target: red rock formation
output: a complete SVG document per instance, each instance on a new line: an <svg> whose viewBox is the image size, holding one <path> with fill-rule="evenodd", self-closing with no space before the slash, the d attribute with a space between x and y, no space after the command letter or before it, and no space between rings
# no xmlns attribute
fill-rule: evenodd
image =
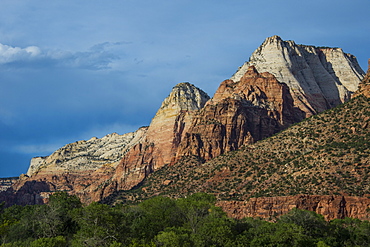
<svg viewBox="0 0 370 247"><path fill-rule="evenodd" d="M202 110L198 112L183 139L177 151L175 161L186 155L195 155L207 160L229 151L235 150L246 144L250 144L256 141L270 136L296 122L303 119L303 115L297 114L298 110L293 107L293 101L287 86L277 81L273 75L266 72L259 74L253 65L247 71L240 81L236 82L229 80L223 81L214 96L206 105Z"/></svg>
<svg viewBox="0 0 370 247"><path fill-rule="evenodd" d="M220 207L229 215L227 216L240 219L246 217L260 217L260 218L273 220L275 218L287 213L293 208L303 209L313 211L324 216L326 220L341 219L346 217L357 218L363 220L370 220L370 213L368 210L370 207L370 199L363 197L346 196L316 195L297 195L295 196L269 197L252 198L246 201L221 201L216 204Z"/></svg>
<svg viewBox="0 0 370 247"><path fill-rule="evenodd" d="M139 184L147 176L151 173L171 163L178 147L182 141L182 137L187 130L188 126L191 122L195 112L203 107L205 103L209 100L209 96L201 90L188 83L181 83L174 87L171 93L164 101L152 121L148 129L145 140L133 147L123 158L117 167L112 179L117 185L117 189L124 190L128 190Z"/></svg>

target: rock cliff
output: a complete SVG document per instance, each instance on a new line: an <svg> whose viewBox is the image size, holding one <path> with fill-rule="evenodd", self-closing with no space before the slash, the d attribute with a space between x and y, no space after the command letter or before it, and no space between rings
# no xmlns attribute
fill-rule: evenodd
<svg viewBox="0 0 370 247"><path fill-rule="evenodd" d="M5 191L9 188L16 182L18 181L18 177L10 177L6 178L0 178L0 191Z"/></svg>
<svg viewBox="0 0 370 247"><path fill-rule="evenodd" d="M194 155L199 157L204 160L208 160L226 152L238 149L243 145L252 143L272 135L281 130L298 121L303 119L303 115L299 113L299 109L295 109L293 105L293 101L288 88L286 84L279 83L274 76L267 72L259 74L253 65L248 69L240 80L236 82L229 80L222 82L212 99L208 101L204 108L197 113L182 141L177 151L176 156L177 161L184 156Z"/></svg>
<svg viewBox="0 0 370 247"><path fill-rule="evenodd" d="M209 96L204 92L190 83L180 83L174 87L169 96L165 99L152 121L149 127L144 140L135 146L124 156L116 170L113 179L118 185L118 189L130 189L139 184L147 175L172 162L177 149L182 140L184 133L186 133L196 111L202 108L209 99Z"/></svg>
<svg viewBox="0 0 370 247"><path fill-rule="evenodd" d="M94 137L86 141L78 141L74 143L68 144L59 149L49 156L43 157L37 157L32 159L28 170L27 175L22 175L19 180L14 183L11 188L0 196L1 199L7 201L8 205L17 204L26 204L41 203L43 199L48 197L48 193L56 191L69 191L80 196L86 202L94 200L99 200L101 192L96 190L96 187L111 177L112 172L118 164L123 155L133 146L137 144L143 137L147 131L147 127L143 127L134 132L121 135L115 133L107 135L99 139Z"/></svg>
<svg viewBox="0 0 370 247"><path fill-rule="evenodd" d="M99 139L94 137L87 141L83 140L68 144L54 152L50 156L42 157L36 157L31 160L29 168L27 172L28 176L36 175L38 173L43 173L47 172L53 174L53 173L82 171L91 170L95 170L104 165L119 161L126 152L133 146L138 143L146 131L144 127L138 130L138 131L121 135L114 133L105 136Z"/></svg>
<svg viewBox="0 0 370 247"><path fill-rule="evenodd" d="M231 217L240 219L246 217L260 217L260 218L273 220L282 215L287 213L294 208L303 209L313 211L324 216L326 220L341 219L346 217L357 218L363 220L370 220L370 213L368 210L370 206L370 198L349 196L317 195L297 195L295 196L273 197L268 197L252 198L246 201L222 201L217 203L217 206L219 206Z"/></svg>
<svg viewBox="0 0 370 247"><path fill-rule="evenodd" d="M263 43L251 56L248 62L241 66L231 79L238 82L250 65L254 65L259 72L270 72L281 82L286 83L289 87L294 100L294 105L298 107L302 110L309 116L330 108L348 100L357 89L360 82L364 75L363 71L360 67L356 59L353 55L345 53L339 48L318 47L303 45L298 45L293 41L284 41L278 36L273 36L266 39Z"/></svg>

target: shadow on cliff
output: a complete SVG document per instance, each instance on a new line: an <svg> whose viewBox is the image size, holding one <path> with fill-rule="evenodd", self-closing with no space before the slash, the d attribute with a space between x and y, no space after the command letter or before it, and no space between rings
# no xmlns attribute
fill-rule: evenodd
<svg viewBox="0 0 370 247"><path fill-rule="evenodd" d="M42 195L43 192L52 192L51 185L45 181L38 181L32 180L34 181L27 181L16 191L12 186L7 190L0 193L0 201L5 202L5 207L9 207L13 205L22 205L22 206L26 205L45 204L44 198Z"/></svg>
<svg viewBox="0 0 370 247"><path fill-rule="evenodd" d="M319 57L302 49L300 53L304 53L306 58L301 57L294 49L290 50L290 51L295 58L299 60L290 68L293 76L302 85L307 85L307 82L313 79L322 93L312 91L309 84L308 87L302 86L303 94L309 104L314 107L312 114L316 114L322 111L336 106L342 103L340 94L337 85L342 85L333 68L332 63L328 61L325 55L318 48L317 51ZM306 105L302 99L298 99L309 109L311 108ZM344 97L346 102L349 98L349 95ZM317 64L322 65L317 68ZM316 69L314 69L315 65Z"/></svg>

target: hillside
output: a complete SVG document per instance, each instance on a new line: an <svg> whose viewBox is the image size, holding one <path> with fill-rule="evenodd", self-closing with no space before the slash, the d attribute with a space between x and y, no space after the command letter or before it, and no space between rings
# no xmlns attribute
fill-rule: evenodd
<svg viewBox="0 0 370 247"><path fill-rule="evenodd" d="M336 195L370 197L370 183L369 179L370 167L370 99L364 96L359 96L342 105L309 118L271 137L251 145L245 146L239 150L227 153L203 164L195 157L186 157L180 162L172 166L168 166L150 175L137 190L117 193L114 202L141 200L156 195L167 195L173 197L182 197L195 192L206 192L215 194L219 200L232 200L243 201L253 197L290 196L302 194L311 195Z"/></svg>

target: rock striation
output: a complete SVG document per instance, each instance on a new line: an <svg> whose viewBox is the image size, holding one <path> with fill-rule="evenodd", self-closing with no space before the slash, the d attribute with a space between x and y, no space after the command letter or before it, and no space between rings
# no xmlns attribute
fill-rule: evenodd
<svg viewBox="0 0 370 247"><path fill-rule="evenodd" d="M360 67L356 59L353 55L345 53L339 48L318 47L303 45L298 45L293 41L284 41L278 36L273 36L266 39L260 47L254 51L250 58L230 79L238 82L251 65L255 66L259 72L270 72L281 82L287 84L290 89L294 101L294 105L298 107L309 116L333 107L348 100L357 89L360 82L364 75L363 71Z"/></svg>
<svg viewBox="0 0 370 247"><path fill-rule="evenodd" d="M260 218L273 220L282 215L287 213L294 208L303 209L315 212L324 216L326 220L341 219L346 217L357 218L363 220L370 220L370 214L368 210L370 206L370 199L364 197L329 195L298 195L294 196L268 197L253 198L245 201L223 201L216 203L231 217L240 219L246 217L260 217Z"/></svg>
<svg viewBox="0 0 370 247"><path fill-rule="evenodd" d="M18 177L10 177L6 178L0 178L0 191L5 191L9 188L16 182L18 181Z"/></svg>
<svg viewBox="0 0 370 247"><path fill-rule="evenodd" d="M121 135L115 133L107 135L99 139L94 137L87 141L83 140L68 144L54 152L50 156L33 158L26 175L22 175L6 192L0 195L0 199L6 201L8 205L17 204L21 205L42 203L44 199L51 193L57 191L69 191L70 193L78 195L86 202L93 200L99 200L99 196L100 191L96 191L96 187L111 177L112 172L118 164L124 154L133 146L140 142L147 130L147 127L141 127L137 131Z"/></svg>
<svg viewBox="0 0 370 247"><path fill-rule="evenodd" d="M113 179L118 185L118 189L128 190L132 188L140 183L147 176L151 173L159 169L165 165L169 165L173 160L179 144L182 142L183 136L187 131L196 111L201 110L209 99L209 96L202 90L189 83L180 83L173 88L169 96L163 102L152 121L150 125L143 141L136 145L124 156L116 170Z"/></svg>
<svg viewBox="0 0 370 247"><path fill-rule="evenodd" d="M250 66L241 79L236 82L229 80L222 82L212 99L207 102L204 108L197 113L187 133L185 134L176 154L176 162L183 156L195 155L206 161L218 156L226 152L235 150L239 148L243 145L250 144L274 134L294 123L303 119L303 115L293 105L293 101L288 88L286 84L281 83L276 80L275 76L267 72L263 73L259 73L254 66Z"/></svg>
<svg viewBox="0 0 370 247"><path fill-rule="evenodd" d="M119 161L126 152L139 141L146 131L144 127L138 130L138 131L120 135L116 133L109 134L99 139L94 137L87 141L83 140L68 144L57 150L49 156L43 157L36 157L31 160L29 168L27 172L27 176L35 175L38 173L43 173L47 172L52 174L61 172L75 172L89 170L95 170L106 164L113 163Z"/></svg>

